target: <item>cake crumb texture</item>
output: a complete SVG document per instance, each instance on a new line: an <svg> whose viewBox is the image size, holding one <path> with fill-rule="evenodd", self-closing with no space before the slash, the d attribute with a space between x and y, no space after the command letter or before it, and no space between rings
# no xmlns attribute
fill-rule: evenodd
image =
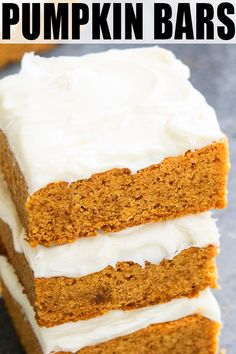
<svg viewBox="0 0 236 354"><path fill-rule="evenodd" d="M11 152L5 136L1 132L0 137L0 164L23 224L27 231L28 240L32 247L42 244L47 246L72 242L79 237L96 236L97 230L102 230L109 232L114 232L130 227L152 222L156 222L215 209L226 208L226 185L229 166L228 157L228 147L226 138L196 151L188 151L185 155L167 158L159 164L150 166L134 174L128 169L115 169L102 173L94 174L91 178L71 183L63 182L51 183L30 196L28 195L26 182Z"/></svg>
<svg viewBox="0 0 236 354"><path fill-rule="evenodd" d="M199 315L192 315L176 321L152 325L146 328L125 336L120 337L97 345L86 347L78 351L79 354L122 354L126 353L133 354L194 354L216 354L218 349L218 337L220 326L219 324ZM5 286L3 286L3 295L5 303L20 340L27 354L43 354L42 350L35 336L31 327L22 312L20 307L11 296ZM54 354L73 354L68 352L58 352Z"/></svg>
<svg viewBox="0 0 236 354"><path fill-rule="evenodd" d="M116 268L108 267L103 271L79 278L70 279L61 277L44 279L44 278L36 279L35 306L37 313L37 320L40 326L50 327L59 324L70 321L76 321L80 319L86 319L98 316L112 310L131 310L167 302L177 298L198 296L199 292L208 287L216 288L217 286L215 275L215 261L213 257L215 250L211 247L204 249L192 249L183 252L171 261L166 260L162 261L160 265L154 265L146 262L145 269L136 264L129 262L117 263Z"/></svg>
<svg viewBox="0 0 236 354"><path fill-rule="evenodd" d="M7 225L0 221L0 234L8 254L8 258L15 270L36 313L36 317L39 325L49 327L71 321L77 321L81 319L86 319L98 316L112 310L130 310L170 301L175 298L197 296L199 292L208 287L217 288L217 277L215 259L218 251L215 246L209 246L205 248L191 248L184 250L171 260L164 260L158 265L148 263L143 267L131 262L122 262L117 264L115 269L110 266L101 271L78 278L57 277L45 278L35 278L23 254L15 252L10 231Z"/></svg>

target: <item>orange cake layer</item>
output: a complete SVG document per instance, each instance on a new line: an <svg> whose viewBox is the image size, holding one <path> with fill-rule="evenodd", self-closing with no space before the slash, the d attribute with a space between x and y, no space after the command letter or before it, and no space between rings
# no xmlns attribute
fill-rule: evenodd
<svg viewBox="0 0 236 354"><path fill-rule="evenodd" d="M31 52L31 51L39 53L39 52L43 52L47 51L55 46L56 45L48 44L0 44L0 68L4 67L5 65L19 61L26 52Z"/></svg>
<svg viewBox="0 0 236 354"><path fill-rule="evenodd" d="M4 243L10 262L14 267L18 276L35 311L39 325L49 327L71 321L76 321L98 316L112 310L119 310L134 309L151 305L167 302L174 298L187 297L194 297L201 291L208 287L217 288L215 257L217 253L217 247L211 246L204 248L190 248L183 251L171 260L163 260L160 264L156 265L146 262L145 267L131 262L119 262L114 269L111 265L101 271L77 278L60 277L40 278L35 278L24 255L15 251L10 230L7 225L0 221L0 235Z"/></svg>
<svg viewBox="0 0 236 354"><path fill-rule="evenodd" d="M22 222L27 231L28 240L33 247L39 244L48 245L65 243L75 241L78 237L95 236L98 230L111 231L117 231L125 228L147 223L161 221L191 214L198 213L212 209L220 209L226 207L226 189L227 173L229 168L228 157L228 148L226 139L216 142L196 151L189 151L182 156L166 158L163 162L143 169L133 175L129 169L114 169L103 173L95 174L90 178L69 184L65 182L52 183L29 196L26 182L13 155L10 150L6 137L1 132L0 137L0 166L11 191L15 203Z"/></svg>
<svg viewBox="0 0 236 354"><path fill-rule="evenodd" d="M119 337L97 345L91 346L82 349L77 353L84 354L125 354L123 353L135 354L213 354L217 353L218 344L219 324L199 315L192 315L176 321L152 325L146 328L125 336ZM31 327L23 314L19 305L18 305L4 286L3 289L3 297L14 326L21 342L27 354L44 354ZM54 354L69 354L71 353L58 352Z"/></svg>

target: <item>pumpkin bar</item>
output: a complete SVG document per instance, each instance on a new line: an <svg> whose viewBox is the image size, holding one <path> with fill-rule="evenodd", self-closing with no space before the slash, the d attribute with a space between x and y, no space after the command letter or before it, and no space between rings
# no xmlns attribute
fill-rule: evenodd
<svg viewBox="0 0 236 354"><path fill-rule="evenodd" d="M147 223L164 221L191 214L199 213L212 209L220 209L226 207L226 183L229 166L227 140L219 127L214 110L207 104L204 98L189 82L189 70L168 51L157 47L115 50L78 57L42 58L29 53L25 56L19 73L0 80L1 117L0 122L0 165L10 189L29 242L32 246L70 243L82 237L96 236L98 231L113 232Z"/></svg>

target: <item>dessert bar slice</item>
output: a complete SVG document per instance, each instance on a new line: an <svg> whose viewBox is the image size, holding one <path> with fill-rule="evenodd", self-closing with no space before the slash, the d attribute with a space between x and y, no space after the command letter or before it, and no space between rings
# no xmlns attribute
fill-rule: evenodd
<svg viewBox="0 0 236 354"><path fill-rule="evenodd" d="M216 301L208 289L200 293L198 297L193 299L183 298L171 301L165 304L158 305L130 311L112 311L102 316L87 320L69 323L51 328L39 327L34 318L34 312L11 266L4 257L0 257L0 269L3 282L3 298L19 337L27 353L32 354L68 353L95 354L125 353L140 354L146 353L175 354L181 353L190 354L194 353L203 354L217 354L218 336L220 325L220 312Z"/></svg>
<svg viewBox="0 0 236 354"><path fill-rule="evenodd" d="M180 218L173 220L136 227L110 234L101 234L96 237L79 238L75 243L52 247L38 246L32 249L25 239L25 233L5 182L0 183L0 236L7 252L8 258L16 270L17 275L24 287L30 302L34 309L39 325L49 327L71 321L78 321L98 316L113 310L123 310L134 309L167 302L184 296L190 298L195 296L201 291L208 287L217 287L215 259L218 252L219 240L219 234L215 222L211 217L209 212Z"/></svg>
<svg viewBox="0 0 236 354"><path fill-rule="evenodd" d="M149 48L112 51L80 57L41 58L31 54L24 57L19 74L4 78L0 83L1 116L0 121L0 164L26 231L28 240L32 246L69 243L81 237L97 235L98 230L111 232L146 223L157 222L226 206L226 180L229 166L227 140L218 125L214 110L207 104L204 98L189 82L189 70L168 51L155 47Z"/></svg>

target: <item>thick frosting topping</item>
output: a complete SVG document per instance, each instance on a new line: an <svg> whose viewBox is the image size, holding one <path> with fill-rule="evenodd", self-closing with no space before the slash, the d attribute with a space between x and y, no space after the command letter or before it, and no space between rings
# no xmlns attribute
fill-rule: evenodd
<svg viewBox="0 0 236 354"><path fill-rule="evenodd" d="M199 297L190 299L186 298L175 299L167 303L129 311L111 311L104 315L92 319L75 322L71 322L50 328L40 327L36 323L33 309L24 293L23 289L18 280L11 265L7 262L6 258L1 256L0 259L0 273L4 283L15 300L21 307L33 329L36 336L42 348L44 354L49 354L52 352L62 351L75 352L87 346L98 344L117 337L129 334L144 328L152 324L177 320L189 315L200 314L214 321L220 322L220 310L216 301L209 289L200 293Z"/></svg>
<svg viewBox="0 0 236 354"><path fill-rule="evenodd" d="M35 277L49 277L58 276L77 277L86 275L100 271L108 266L114 266L119 262L126 261L132 261L142 266L148 261L154 264L158 264L164 259L171 259L183 250L192 247L204 247L210 244L218 245L219 241L219 234L214 220L209 212L199 214L180 218L160 223L149 224L131 228L112 234L99 232L96 237L91 237L81 238L72 244L68 244L47 248L40 245L35 248L31 248L25 240L25 233L16 211L15 207L6 184L1 175L0 180L0 217L4 222L8 224L12 232L16 251L24 253L34 273Z"/></svg>
<svg viewBox="0 0 236 354"><path fill-rule="evenodd" d="M42 58L29 53L24 57L21 70L18 74L4 78L0 83L0 128L5 132L12 150L26 179L30 194L51 182L62 180L69 182L89 177L94 173L116 168L125 167L130 168L133 173L140 169L162 161L166 157L179 155L191 150L201 148L223 137L217 122L215 112L206 102L204 98L189 82L189 70L169 51L156 47L137 49L115 50L78 57Z"/></svg>

